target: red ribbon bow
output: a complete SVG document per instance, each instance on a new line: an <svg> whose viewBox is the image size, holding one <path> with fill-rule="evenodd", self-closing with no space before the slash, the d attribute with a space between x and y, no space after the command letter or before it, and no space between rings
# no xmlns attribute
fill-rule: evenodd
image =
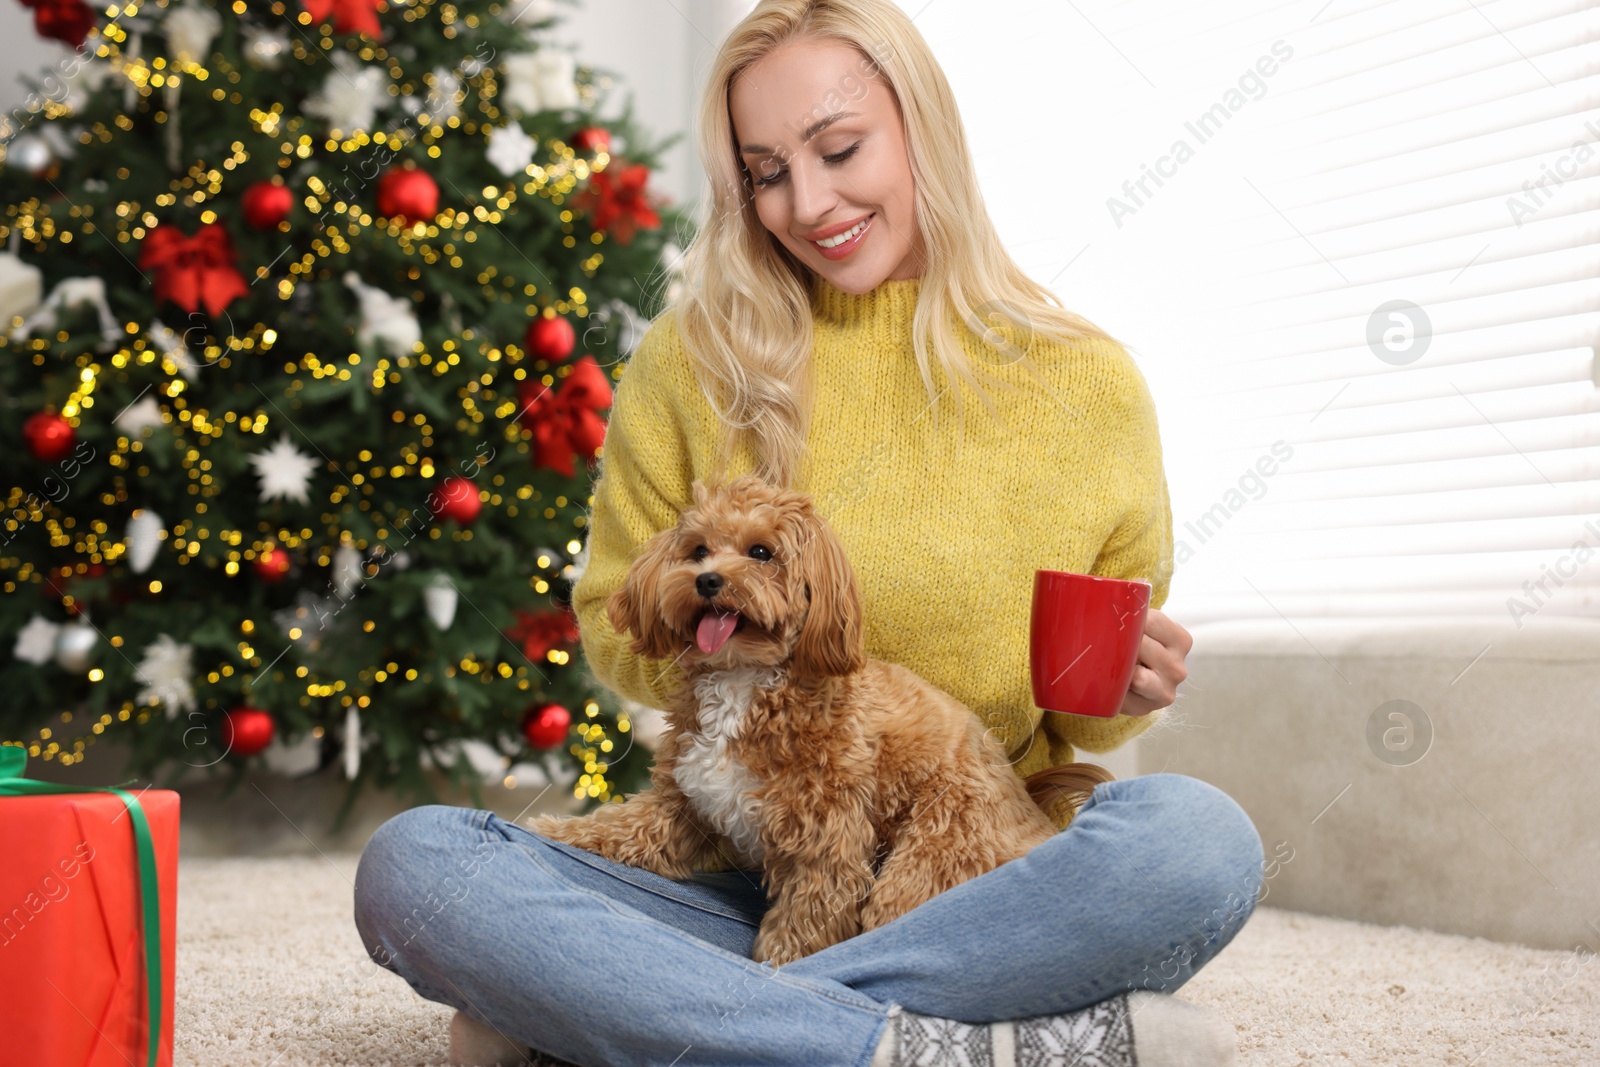
<svg viewBox="0 0 1600 1067"><path fill-rule="evenodd" d="M317 23L325 22L332 14L335 33L359 33L376 40L382 38L382 29L376 13L376 0L303 0L303 7Z"/></svg>
<svg viewBox="0 0 1600 1067"><path fill-rule="evenodd" d="M226 230L220 223L203 224L193 236L183 234L176 226L160 225L150 231L143 244L139 265L141 269L153 269L158 272L154 284L154 295L157 301L168 299L191 313L203 302L209 315L216 316L235 298L248 295L248 285L234 264L235 254Z"/></svg>
<svg viewBox="0 0 1600 1067"><path fill-rule="evenodd" d="M516 609L517 622L505 632L507 637L520 644L526 657L536 664L544 661L550 649L559 646L571 646L579 642L579 631L576 618L569 610L564 609L535 612Z"/></svg>
<svg viewBox="0 0 1600 1067"><path fill-rule="evenodd" d="M569 477L575 473L573 454L577 453L591 459L603 443L607 424L597 412L611 406L613 395L608 379L592 355L585 355L574 364L559 393L555 393L538 381L524 381L518 386L522 408L519 421L533 433L536 465L555 470Z"/></svg>
<svg viewBox="0 0 1600 1067"><path fill-rule="evenodd" d="M61 40L77 49L81 49L90 29L96 25L96 12L83 0L20 0L25 6L35 8L34 17L36 32L42 38Z"/></svg>
<svg viewBox="0 0 1600 1067"><path fill-rule="evenodd" d="M579 210L592 211L591 223L598 232L614 231L613 235L620 244L629 245L635 235L635 227L654 229L662 224L644 190L650 173L646 166L636 163L622 166L619 173L612 173L619 168L613 167L591 174L588 187L570 200L571 204Z"/></svg>

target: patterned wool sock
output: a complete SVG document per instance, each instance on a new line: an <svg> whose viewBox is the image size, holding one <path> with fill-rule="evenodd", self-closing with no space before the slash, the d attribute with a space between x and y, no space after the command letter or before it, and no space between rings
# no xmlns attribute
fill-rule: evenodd
<svg viewBox="0 0 1600 1067"><path fill-rule="evenodd" d="M1214 1011L1165 993L1137 990L1108 998L1075 1012L1002 1021L991 1024L971 1024L912 1013L896 1005L869 1067L1235 1067L1238 1061L1236 1041L1232 1026Z"/></svg>

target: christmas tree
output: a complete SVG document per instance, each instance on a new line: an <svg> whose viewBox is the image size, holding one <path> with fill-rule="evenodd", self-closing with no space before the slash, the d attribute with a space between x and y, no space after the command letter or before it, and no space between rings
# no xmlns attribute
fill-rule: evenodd
<svg viewBox="0 0 1600 1067"><path fill-rule="evenodd" d="M556 14L545 0L166 0L91 8L79 0L29 0L39 30L79 48L0 129L5 147L0 245L0 414L11 482L0 539L0 740L68 765L105 740L128 744L132 769L172 785L195 773L241 773L268 744L318 738L320 765L349 778L342 815L365 785L429 801L438 774L480 796L464 742L491 744L508 765L531 760L593 806L642 786L651 755L633 743L628 712L583 669L569 593L585 562L585 513L614 385L646 321L660 312L689 220L646 187L652 166L678 135L652 146L634 127L631 97L621 115L602 120L611 81L545 40Z"/></svg>

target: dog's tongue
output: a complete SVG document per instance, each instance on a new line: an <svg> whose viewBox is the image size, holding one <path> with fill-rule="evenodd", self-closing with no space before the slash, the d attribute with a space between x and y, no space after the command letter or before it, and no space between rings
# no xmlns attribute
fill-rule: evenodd
<svg viewBox="0 0 1600 1067"><path fill-rule="evenodd" d="M702 616L697 629L697 645L705 654L714 654L726 643L736 627L739 617L737 613L720 614L714 610L709 610Z"/></svg>

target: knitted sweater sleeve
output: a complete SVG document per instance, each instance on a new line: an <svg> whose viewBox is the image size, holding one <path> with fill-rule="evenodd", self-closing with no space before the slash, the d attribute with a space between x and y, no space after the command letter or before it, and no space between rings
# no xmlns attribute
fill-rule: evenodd
<svg viewBox="0 0 1600 1067"><path fill-rule="evenodd" d="M1150 608L1158 608L1166 602L1174 566L1172 517L1155 406L1146 381L1130 355L1118 345L1110 344L1109 421L1105 424L1106 468L1116 472L1116 490L1125 504L1121 518L1100 551L1090 573L1099 576L1145 580L1151 582ZM1106 753L1141 734L1163 715L1162 708L1140 717L1119 712L1110 718L1052 714L1042 718L1048 735L1093 753Z"/></svg>
<svg viewBox="0 0 1600 1067"><path fill-rule="evenodd" d="M685 677L674 661L643 657L631 650L631 635L614 630L605 608L608 597L621 587L639 548L655 534L677 524L680 511L692 502L689 449L678 417L672 355L677 344L675 320L670 312L653 322L628 362L613 396L589 521L589 560L572 593L584 657L596 679L614 692L652 708L664 708Z"/></svg>

